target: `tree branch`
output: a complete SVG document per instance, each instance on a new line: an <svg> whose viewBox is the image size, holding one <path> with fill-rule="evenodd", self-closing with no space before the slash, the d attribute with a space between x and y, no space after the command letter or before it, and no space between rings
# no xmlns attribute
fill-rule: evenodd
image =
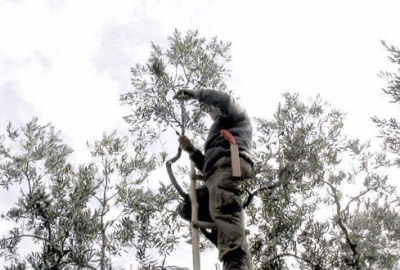
<svg viewBox="0 0 400 270"><path fill-rule="evenodd" d="M361 193L357 196L352 198L349 202L345 208L345 209L342 210L342 212L348 211L351 203L356 200L368 193L368 192L372 190L373 189L368 188L368 189Z"/></svg>
<svg viewBox="0 0 400 270"><path fill-rule="evenodd" d="M290 178L291 174L290 170L288 170L288 166L286 166L279 172L279 176L278 177L279 181L273 184L263 188L261 188L249 194L249 196L243 206L243 208L246 208L251 202L254 197L255 196L259 193L266 190L271 190L276 188L280 186Z"/></svg>
<svg viewBox="0 0 400 270"><path fill-rule="evenodd" d="M118 192L116 192L116 193L109 197L107 200L108 201L112 200L117 194L118 196Z"/></svg>
<svg viewBox="0 0 400 270"><path fill-rule="evenodd" d="M317 265L313 263L309 259L298 256L294 254L288 253L283 253L278 255L277 255L273 258L270 260L266 262L268 264L280 258L285 257L289 257L287 256L293 257L297 259L301 260L311 265L316 269L317 269L318 265Z"/></svg>
<svg viewBox="0 0 400 270"><path fill-rule="evenodd" d="M29 171L29 160L26 165L27 169L26 167L26 171L24 171L24 174L26 178L28 183L29 193L30 194L32 193L31 182L29 181L31 181L30 177L29 177L27 172Z"/></svg>
<svg viewBox="0 0 400 270"><path fill-rule="evenodd" d="M360 256L356 248L357 248L357 244L352 241L349 234L348 230L344 224L341 215L341 208L338 196L336 190L336 189L333 185L326 181L322 181L325 183L331 188L337 209L337 223L341 229L345 236L346 240L347 243L352 251L355 261L353 265L358 267L355 269L360 269L359 266L359 262Z"/></svg>
<svg viewBox="0 0 400 270"><path fill-rule="evenodd" d="M101 205L102 203L102 202L100 198L99 198L95 195L93 195L94 198L98 200Z"/></svg>
<svg viewBox="0 0 400 270"><path fill-rule="evenodd" d="M25 234L24 235L20 235L12 237L6 238L1 239L0 242L3 241L7 241L18 238L28 237L44 241L50 243L50 241L49 240L38 236Z"/></svg>
<svg viewBox="0 0 400 270"><path fill-rule="evenodd" d="M187 195L180 186L177 181L173 173L171 165L176 162L181 156L182 150L179 146L178 151L178 152L176 156L166 162L166 166L169 177L173 185L180 195L181 195L184 199Z"/></svg>
<svg viewBox="0 0 400 270"><path fill-rule="evenodd" d="M178 73L178 66L176 63L175 67L176 69L174 81L172 86L174 86L175 85Z"/></svg>

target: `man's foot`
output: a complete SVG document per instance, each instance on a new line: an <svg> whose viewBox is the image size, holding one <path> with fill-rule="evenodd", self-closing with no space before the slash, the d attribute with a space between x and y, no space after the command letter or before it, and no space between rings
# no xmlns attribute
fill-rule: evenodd
<svg viewBox="0 0 400 270"><path fill-rule="evenodd" d="M249 270L247 266L247 256L245 252L240 248L237 249L232 251L224 255L223 260L223 270Z"/></svg>

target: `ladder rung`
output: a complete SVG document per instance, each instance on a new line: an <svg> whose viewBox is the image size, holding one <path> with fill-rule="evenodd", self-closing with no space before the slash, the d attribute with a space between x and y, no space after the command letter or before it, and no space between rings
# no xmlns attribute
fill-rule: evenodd
<svg viewBox="0 0 400 270"><path fill-rule="evenodd" d="M191 177L195 180L207 181L204 179L204 177L205 176L196 174Z"/></svg>

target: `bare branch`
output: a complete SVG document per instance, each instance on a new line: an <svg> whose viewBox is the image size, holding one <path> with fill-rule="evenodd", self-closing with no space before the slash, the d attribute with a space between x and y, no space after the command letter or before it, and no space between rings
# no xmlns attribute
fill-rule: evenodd
<svg viewBox="0 0 400 270"><path fill-rule="evenodd" d="M301 257L294 254L288 253L283 253L278 255L277 255L272 258L271 260L267 261L267 265L268 264L280 258L285 257L293 257L297 259L301 260L309 264L316 269L317 269L318 265L315 264L310 261L312 260L305 258Z"/></svg>
<svg viewBox="0 0 400 270"><path fill-rule="evenodd" d="M173 185L180 195L181 195L184 199L187 195L180 186L177 181L173 173L171 165L177 161L181 156L182 150L179 146L178 150L177 155L171 159L166 162L166 166L168 173L170 179Z"/></svg>
<svg viewBox="0 0 400 270"><path fill-rule="evenodd" d="M33 238L35 239L44 241L49 243L52 241L49 241L49 240L38 236L25 234L24 235L20 235L12 237L0 239L0 241L7 241L18 238L25 238L23 237Z"/></svg>
<svg viewBox="0 0 400 270"><path fill-rule="evenodd" d="M350 200L345 208L345 209L342 210L342 212L348 211L351 203L363 196L367 194L367 193L373 189L369 188L368 189L358 195L359 196L354 197Z"/></svg>
<svg viewBox="0 0 400 270"><path fill-rule="evenodd" d="M344 234L346 239L346 241L352 251L354 259L355 259L354 266L356 266L358 270L359 268L360 270L359 262L360 256L356 248L357 248L357 244L352 241L349 234L348 230L344 224L343 221L341 214L341 207L339 199L337 194L336 189L333 185L326 181L322 181L330 187L333 193L333 197L334 197L337 210L337 222L339 226Z"/></svg>

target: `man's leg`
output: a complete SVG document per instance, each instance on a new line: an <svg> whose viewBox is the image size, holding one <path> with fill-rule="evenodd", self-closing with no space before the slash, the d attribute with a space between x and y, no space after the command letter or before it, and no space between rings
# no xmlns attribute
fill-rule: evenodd
<svg viewBox="0 0 400 270"><path fill-rule="evenodd" d="M252 269L251 263L251 259L247 242L245 238L245 226L242 211L242 204L240 194L240 186L242 182L241 180L233 180L231 168L228 167L224 168L220 168L211 175L206 184L210 194L210 213L212 218L218 229L218 239L219 259L224 262L225 269Z"/></svg>

